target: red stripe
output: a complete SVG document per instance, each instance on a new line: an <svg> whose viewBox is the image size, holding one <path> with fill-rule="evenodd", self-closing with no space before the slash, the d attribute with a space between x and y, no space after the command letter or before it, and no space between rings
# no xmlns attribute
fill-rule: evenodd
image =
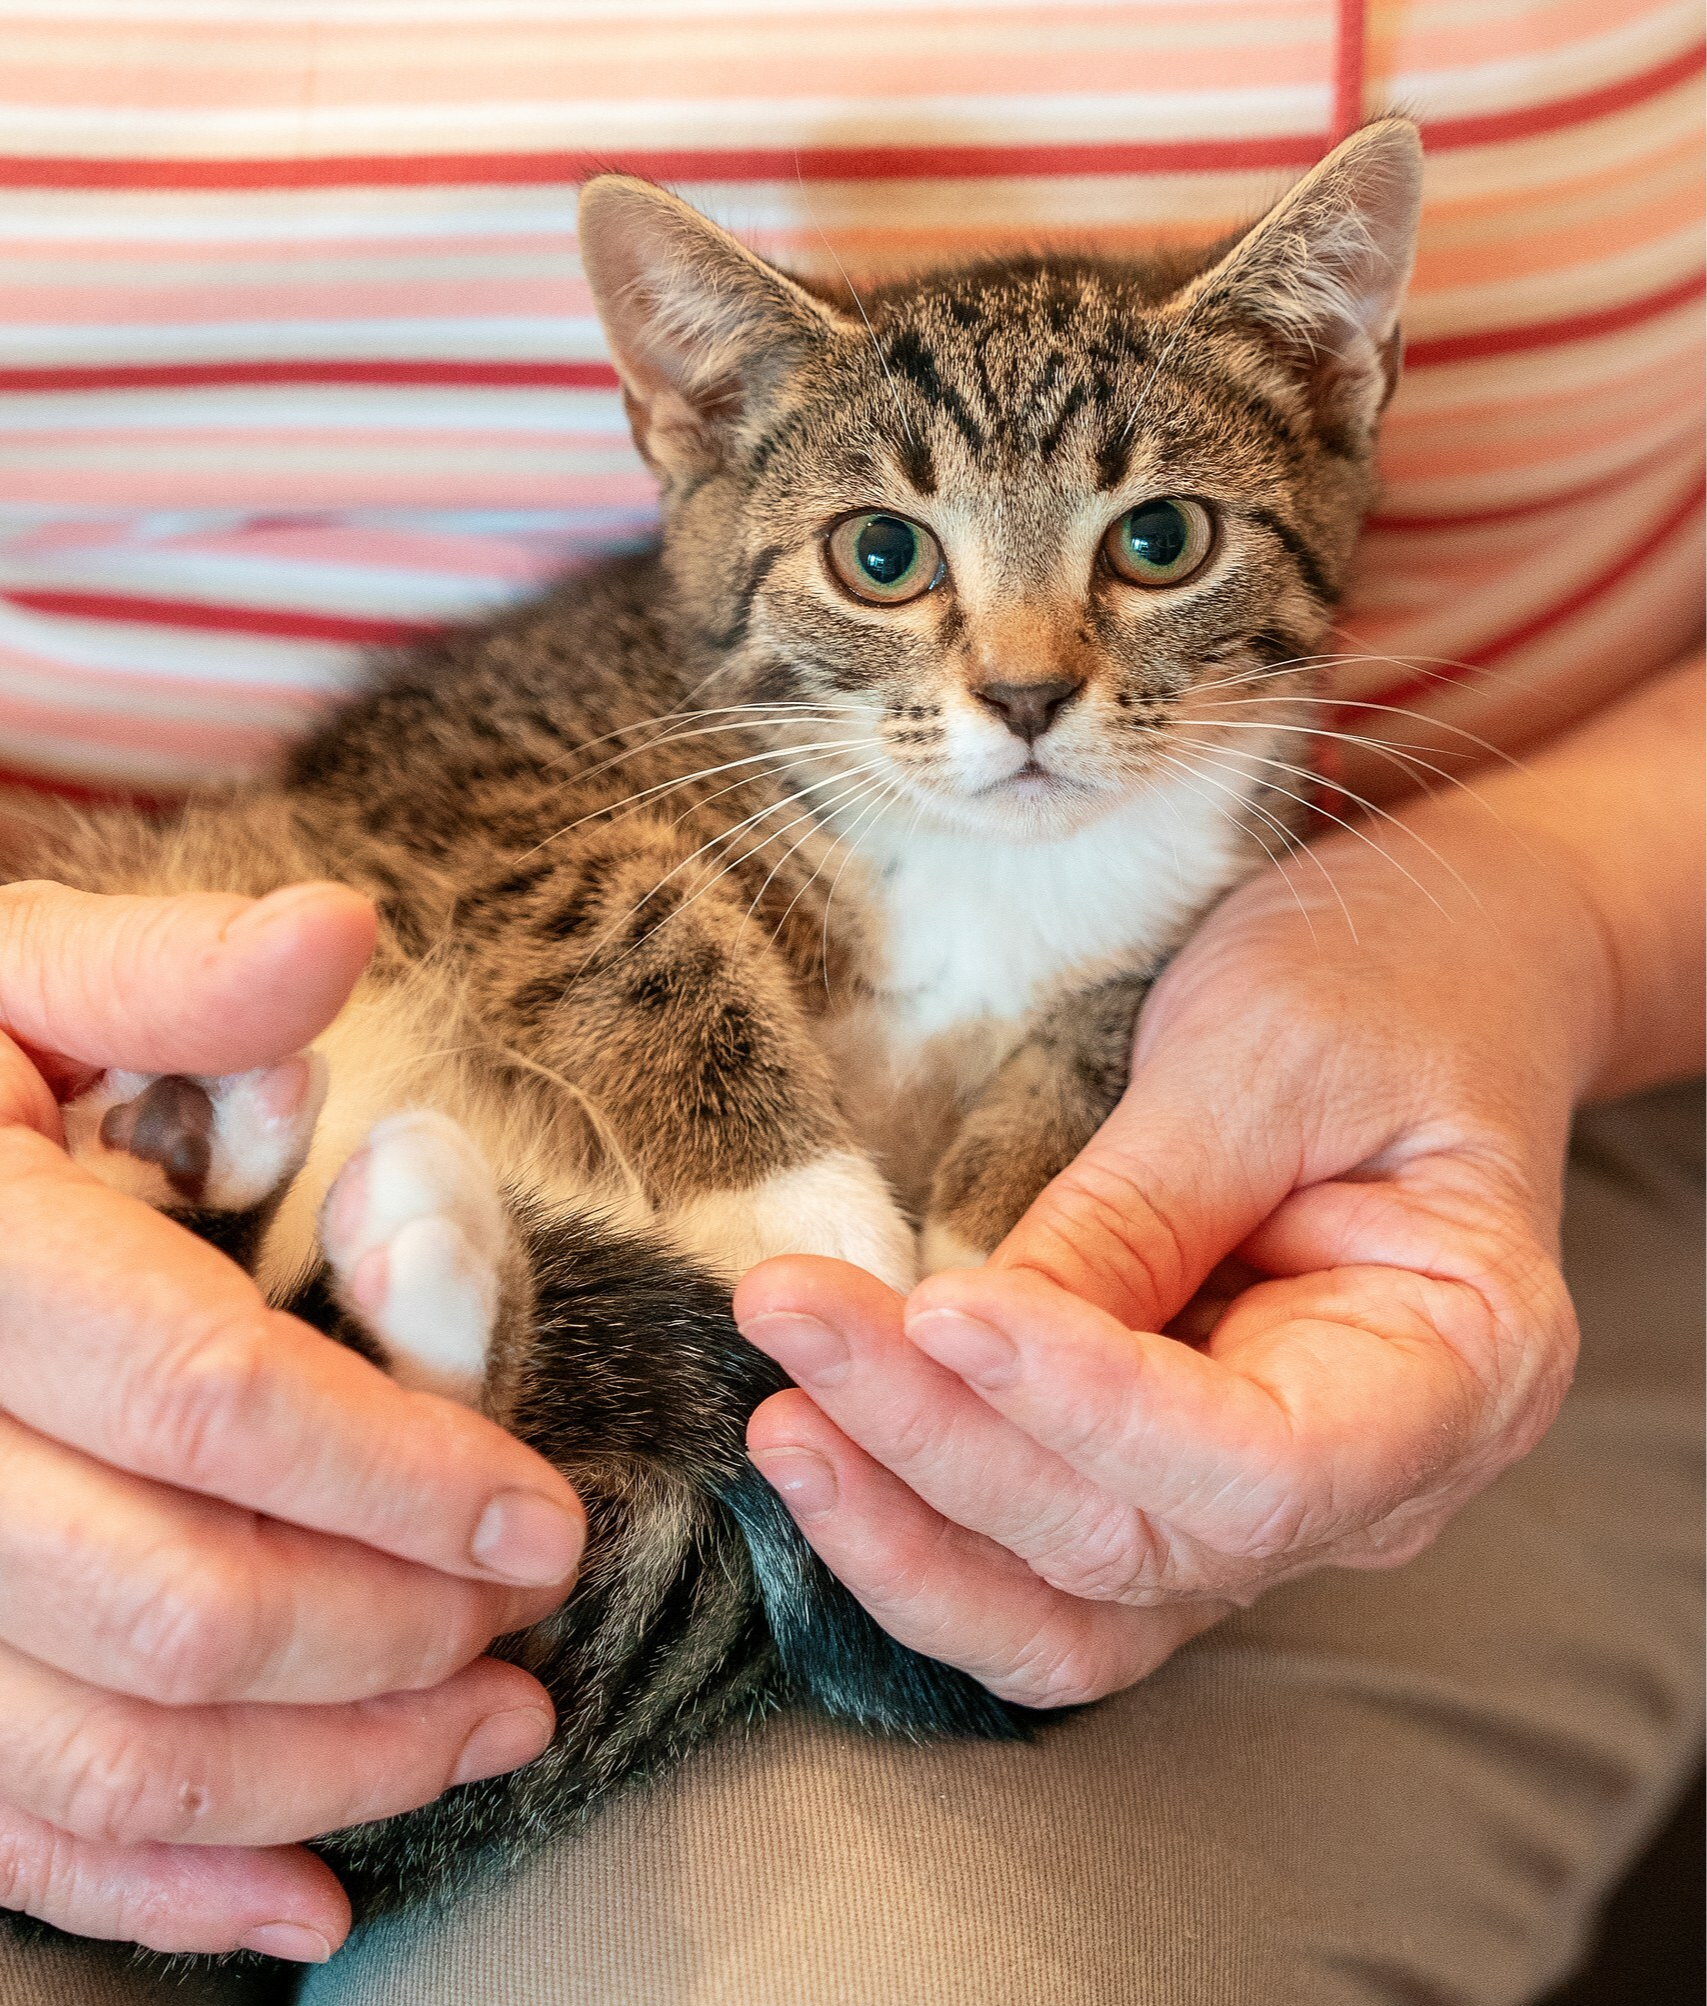
<svg viewBox="0 0 1707 2006"><path fill-rule="evenodd" d="M317 359L309 360L67 366L0 369L0 392L84 391L271 384L364 384L522 388L612 389L618 381L613 367L605 361L511 362Z"/></svg>
<svg viewBox="0 0 1707 2006"><path fill-rule="evenodd" d="M359 645L398 645L444 629L445 622L347 617L309 612L222 606L102 593L22 590L0 594L12 604L37 612L73 617Z"/></svg>
<svg viewBox="0 0 1707 2006"><path fill-rule="evenodd" d="M1407 368L1436 366L1561 345L1613 333L1659 316L1701 296L1707 289L1707 272L1696 273L1656 293L1597 310L1555 320L1421 340L1407 345L1404 360Z"/></svg>
<svg viewBox="0 0 1707 2006"><path fill-rule="evenodd" d="M1054 143L1025 146L902 146L698 149L640 151L328 157L304 159L162 160L19 157L0 159L0 185L199 189L367 184L480 184L573 182L609 167L676 182L922 179L1254 170L1310 166L1320 155L1320 135L1309 134L1155 143L1134 142ZM1424 143L1435 151L1529 137L1606 116L1667 90L1702 69L1707 46L1698 44L1650 70L1575 96L1480 116L1424 124Z"/></svg>
<svg viewBox="0 0 1707 2006"><path fill-rule="evenodd" d="M0 393L81 392L232 385L354 384L614 390L619 382L611 365L604 361L510 362L315 359L305 360L30 367L0 369ZM1707 287L1707 274L1696 274L1652 295L1560 320L1416 341L1405 350L1406 368L1429 367L1554 346L1605 335L1657 317L1700 296Z"/></svg>
<svg viewBox="0 0 1707 2006"><path fill-rule="evenodd" d="M1707 484L1698 481L1684 498L1633 549L1569 596L1469 653L1460 662L1378 691L1369 701L1386 704L1408 702L1414 698L1440 694L1443 687L1463 681L1467 676L1488 668L1582 612L1612 592L1651 558L1698 512L1707 493ZM1347 705L1347 716L1355 714L1356 704Z"/></svg>
<svg viewBox="0 0 1707 2006"><path fill-rule="evenodd" d="M1022 146L679 149L647 152L364 156L299 159L156 160L0 157L0 185L207 189L287 186L576 183L600 171L621 171L668 183L937 179L1249 170L1310 166L1322 152L1319 134L1224 140L1145 143L1056 143Z"/></svg>
<svg viewBox="0 0 1707 2006"><path fill-rule="evenodd" d="M1496 113L1424 124L1425 145L1436 151L1517 140L1567 128L1616 113L1671 88L1695 75L1707 61L1707 43L1697 43L1651 70L1569 98Z"/></svg>
<svg viewBox="0 0 1707 2006"><path fill-rule="evenodd" d="M1365 52L1366 0L1339 0L1336 24L1334 103L1332 118L1332 137L1336 142L1346 137L1362 123L1365 92Z"/></svg>
<svg viewBox="0 0 1707 2006"><path fill-rule="evenodd" d="M117 787L103 787L66 778L26 772L0 767L0 789L22 790L64 798L93 806L114 806L134 808L146 813L157 813L166 806L166 797ZM0 802L0 819L5 815L4 803Z"/></svg>

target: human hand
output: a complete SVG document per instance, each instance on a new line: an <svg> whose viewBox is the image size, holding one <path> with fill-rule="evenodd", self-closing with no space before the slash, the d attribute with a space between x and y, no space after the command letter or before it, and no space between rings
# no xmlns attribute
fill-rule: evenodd
<svg viewBox="0 0 1707 2006"><path fill-rule="evenodd" d="M1096 1698L1145 1674L1191 1634L1270 1584L1324 1565L1388 1568L1418 1552L1459 1506L1534 1443L1550 1422L1572 1372L1576 1324L1555 1260L1563 1154L1572 1107L1606 1060L1618 984L1605 925L1571 849L1526 794L1493 786L1487 799L1421 804L1410 827L1343 835L1243 888L1218 909L1156 985L1140 1021L1130 1090L1091 1146L1041 1197L984 1269L932 1276L904 1302L853 1268L792 1258L755 1268L735 1298L742 1330L799 1382L756 1411L748 1446L821 1556L889 1632L1016 1700L1044 1707Z"/></svg>
<svg viewBox="0 0 1707 2006"><path fill-rule="evenodd" d="M329 1868L293 1841L426 1803L449 1785L525 1763L547 1744L553 1716L545 1691L521 1669L479 1656L492 1637L542 1617L562 1599L579 1557L585 1526L575 1494L549 1465L479 1414L397 1385L353 1353L265 1304L249 1279L204 1241L83 1172L59 1149L59 1112L43 1073L73 1091L98 1068L223 1073L278 1061L306 1044L332 1019L368 958L375 924L368 903L337 885L295 886L267 897L96 898L44 883L0 889L0 1141L0 1901L74 1932L189 1953L251 1948L284 1958L323 1959L349 1929L349 1904Z"/></svg>

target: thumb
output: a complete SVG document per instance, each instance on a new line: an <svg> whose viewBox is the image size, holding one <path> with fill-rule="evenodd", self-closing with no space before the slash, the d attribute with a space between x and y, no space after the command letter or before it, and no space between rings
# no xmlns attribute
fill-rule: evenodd
<svg viewBox="0 0 1707 2006"><path fill-rule="evenodd" d="M1194 1039L1171 1047L1164 1038L1144 1052L1114 1113L1075 1160L1046 1187L990 1259L994 1267L1031 1269L1134 1329L1158 1332L1182 1310L1214 1268L1245 1240L1291 1191L1300 1171L1297 1148L1287 1149L1286 1125L1267 1118L1274 1102L1243 1064L1232 1065Z"/></svg>
<svg viewBox="0 0 1707 2006"><path fill-rule="evenodd" d="M256 900L230 894L196 893L160 898L87 894L42 880L0 887L0 1025L27 1045L93 1066L213 1074L244 1070L285 1057L318 1036L340 1008L370 956L377 926L372 905L355 891L332 883L298 884Z"/></svg>

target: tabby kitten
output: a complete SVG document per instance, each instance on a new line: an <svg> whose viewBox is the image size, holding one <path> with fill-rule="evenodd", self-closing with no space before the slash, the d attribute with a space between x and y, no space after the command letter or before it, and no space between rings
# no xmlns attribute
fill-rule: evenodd
<svg viewBox="0 0 1707 2006"><path fill-rule="evenodd" d="M583 1581L560 1613L499 1647L550 1687L561 1722L551 1750L520 1772L458 1788L425 1810L319 1841L367 1910L452 1882L475 1856L559 1832L616 1783L673 1761L720 1725L804 1696L843 1718L902 1733L1014 1734L1016 1716L968 1678L885 1639L814 1559L742 1453L745 1417L782 1379L733 1329L730 1283L763 1256L804 1251L857 1261L902 1290L924 1269L980 1261L1104 1119L1123 1086L1134 1013L1149 979L1213 902L1293 833L1308 785L1309 676L1371 495L1375 425L1394 382L1421 167L1414 128L1393 118L1359 131L1231 245L1144 261L1017 257L887 285L852 312L778 273L667 192L619 175L585 188L580 240L638 444L663 489L662 548L572 580L536 604L420 649L293 754L271 784L196 804L166 827L125 816L71 820L46 837L35 868L95 891L241 890L329 874L371 894L384 922L374 966L310 1059L226 1080L107 1076L66 1112L71 1147L94 1172L179 1215L252 1268L269 1295L412 1384L480 1403L561 1466L586 1500L592 1531Z"/></svg>

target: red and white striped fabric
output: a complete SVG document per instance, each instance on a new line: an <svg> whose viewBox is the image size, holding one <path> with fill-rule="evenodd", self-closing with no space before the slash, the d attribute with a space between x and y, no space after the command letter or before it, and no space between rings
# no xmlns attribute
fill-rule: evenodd
<svg viewBox="0 0 1707 2006"><path fill-rule="evenodd" d="M349 682L364 649L485 611L573 561L642 538L653 513L574 254L574 183L595 165L624 165L668 181L761 249L807 269L839 260L856 276L1022 240L1128 245L1215 232L1255 213L1363 114L1394 105L1421 117L1429 155L1422 253L1409 316L1409 370L1386 428L1385 496L1345 627L1348 701L1419 711L1436 724L1353 710L1421 743L1469 729L1515 744L1583 710L1685 646L1701 619L1701 42L1697 0L1309 0L477 0L0 0L0 764L15 773L152 791L249 770Z"/></svg>

